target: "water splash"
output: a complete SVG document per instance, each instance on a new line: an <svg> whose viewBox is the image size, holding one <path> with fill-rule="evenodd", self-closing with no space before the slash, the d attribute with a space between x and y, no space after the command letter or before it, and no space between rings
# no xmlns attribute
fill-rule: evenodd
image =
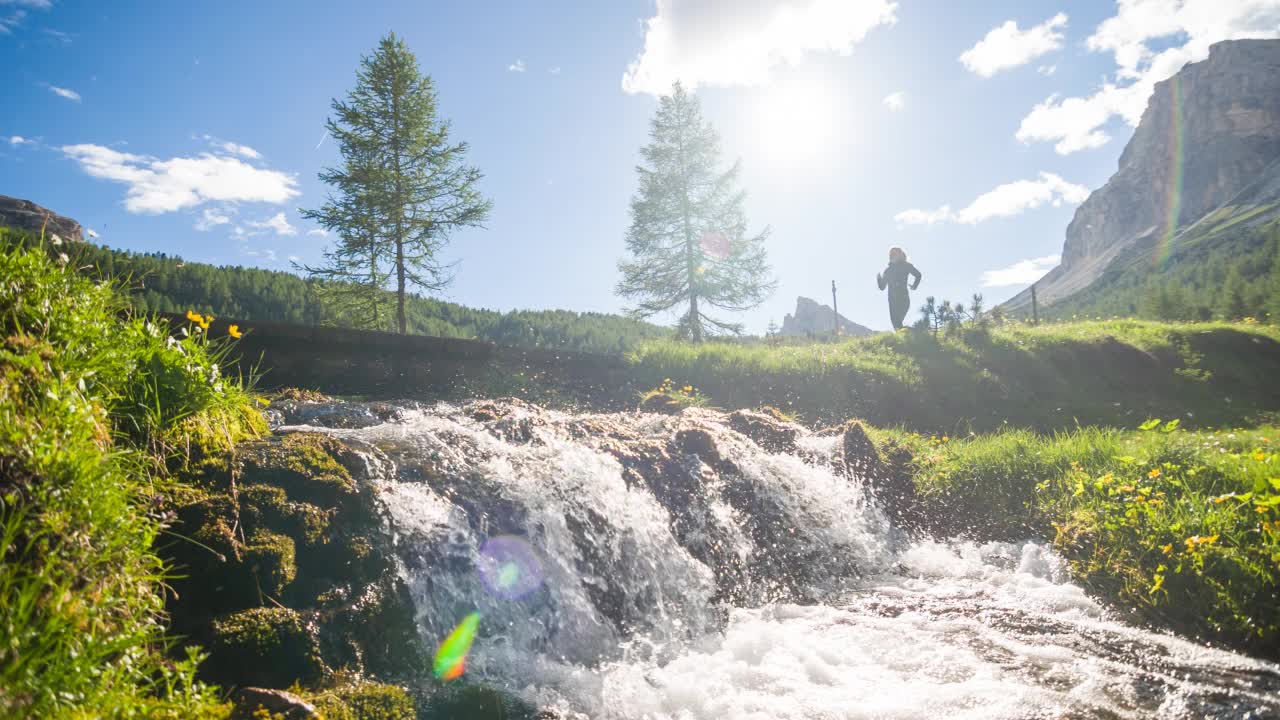
<svg viewBox="0 0 1280 720"><path fill-rule="evenodd" d="M1159 718L1280 717L1280 667L1125 624L1071 583L1064 563L1043 545L917 540L890 526L845 456L840 437L800 433L791 452L768 452L729 427L721 413L693 410L675 418L646 415L565 415L516 404L415 407L304 415L347 427L326 429L376 457L384 480L381 492L424 637L433 642L456 631L457 618L478 613L465 677L499 687L567 717L635 719L996 717Z"/></svg>
<svg viewBox="0 0 1280 720"><path fill-rule="evenodd" d="M1183 105L1180 76L1176 75L1169 80L1171 93L1169 127L1169 138L1166 144L1170 153L1169 165L1172 170L1172 178L1165 201L1166 216L1162 233L1158 241L1153 263L1158 267L1166 263L1171 251L1173 239L1179 227L1183 189L1184 167L1184 158Z"/></svg>

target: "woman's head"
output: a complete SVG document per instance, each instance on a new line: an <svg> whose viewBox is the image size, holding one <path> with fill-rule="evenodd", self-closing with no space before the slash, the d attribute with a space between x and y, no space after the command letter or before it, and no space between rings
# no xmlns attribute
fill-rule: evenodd
<svg viewBox="0 0 1280 720"><path fill-rule="evenodd" d="M889 258L890 262L903 262L907 261L907 256L904 250L900 247L895 246L890 248L889 253Z"/></svg>

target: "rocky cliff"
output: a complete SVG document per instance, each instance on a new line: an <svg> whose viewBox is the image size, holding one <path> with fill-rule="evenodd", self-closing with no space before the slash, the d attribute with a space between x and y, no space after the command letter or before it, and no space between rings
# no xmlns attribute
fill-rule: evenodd
<svg viewBox="0 0 1280 720"><path fill-rule="evenodd" d="M1187 65L1170 79L1158 83L1137 129L1121 155L1117 172L1079 207L1066 232L1061 265L1047 274L1037 285L1040 303L1049 304L1086 288L1125 250L1144 242L1158 253L1165 237L1172 237L1219 209L1245 202L1270 202L1275 198L1257 196L1259 186L1271 186L1280 168L1280 40L1237 40L1215 44L1206 60ZM1006 307L1018 311L1031 303L1029 289L1007 302ZM1264 220L1263 213L1252 216L1255 222Z"/></svg>
<svg viewBox="0 0 1280 720"><path fill-rule="evenodd" d="M31 201L0 195L0 226L29 231L38 234L43 230L47 235L56 234L64 240L83 241L83 229L77 221L57 214Z"/></svg>
<svg viewBox="0 0 1280 720"><path fill-rule="evenodd" d="M829 335L834 327L833 317L834 313L832 308L805 297L798 297L795 313L786 315L780 333L784 336L814 336ZM853 322L842 316L839 316L841 334L848 336L863 336L873 333L870 329Z"/></svg>

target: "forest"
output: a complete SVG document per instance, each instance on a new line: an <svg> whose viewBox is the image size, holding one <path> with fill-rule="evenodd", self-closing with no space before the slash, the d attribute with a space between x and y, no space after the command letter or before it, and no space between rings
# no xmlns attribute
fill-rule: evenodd
<svg viewBox="0 0 1280 720"><path fill-rule="evenodd" d="M326 299L327 281L302 278L291 273L239 266L221 266L185 261L180 257L163 253L138 253L79 242L46 248L56 254L69 250L70 262L94 279L111 279L122 283L134 308L146 312L182 313L189 310L231 319L321 325L369 327L355 320ZM618 354L632 350L644 341L671 336L671 329L613 314L556 310L520 310L505 312L474 308L412 294L405 300L408 331L414 334L480 339L506 345ZM0 234L2 246L32 246L41 242L33 235L12 231ZM391 331L393 318L387 316L385 330Z"/></svg>

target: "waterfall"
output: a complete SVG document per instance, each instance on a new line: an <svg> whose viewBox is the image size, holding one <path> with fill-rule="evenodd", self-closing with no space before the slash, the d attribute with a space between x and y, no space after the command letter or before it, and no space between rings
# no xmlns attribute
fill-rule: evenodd
<svg viewBox="0 0 1280 720"><path fill-rule="evenodd" d="M467 405L356 403L294 405L276 418L280 431L315 430L334 434L368 456L423 636L432 647L472 612L482 619L461 680L499 686L563 717L708 719L771 718L1280 717L1280 667L1127 624L1071 583L1063 561L1039 543L977 543L922 537L890 522L889 491L876 479L875 461L855 457L848 436L815 433L766 417L693 409L676 416L631 413L594 415L553 412L512 400Z"/></svg>

